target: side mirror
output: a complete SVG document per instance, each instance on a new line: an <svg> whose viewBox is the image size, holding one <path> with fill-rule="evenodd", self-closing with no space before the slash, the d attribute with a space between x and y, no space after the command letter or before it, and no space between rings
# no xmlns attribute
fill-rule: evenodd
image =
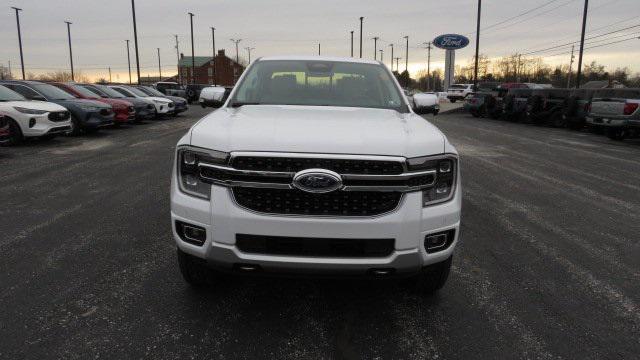
<svg viewBox="0 0 640 360"><path fill-rule="evenodd" d="M414 112L421 115L430 113L437 114L439 111L438 97L434 94L419 93L413 95L411 103Z"/></svg>
<svg viewBox="0 0 640 360"><path fill-rule="evenodd" d="M221 107L225 102L228 95L227 91L224 87L218 86L213 86L209 87L206 87L201 90L200 95L199 101L203 108L207 106L217 108Z"/></svg>

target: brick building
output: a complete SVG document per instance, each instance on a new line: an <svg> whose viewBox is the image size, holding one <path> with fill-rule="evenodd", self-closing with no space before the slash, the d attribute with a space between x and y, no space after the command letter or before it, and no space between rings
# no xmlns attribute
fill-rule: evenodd
<svg viewBox="0 0 640 360"><path fill-rule="evenodd" d="M214 84L214 60L215 62L215 81L217 85L228 86L232 86L244 70L244 66L238 63L225 55L225 49L220 49L215 58L204 56L195 56L194 60L195 64L195 84ZM192 57L181 54L178 65L183 84L191 83Z"/></svg>

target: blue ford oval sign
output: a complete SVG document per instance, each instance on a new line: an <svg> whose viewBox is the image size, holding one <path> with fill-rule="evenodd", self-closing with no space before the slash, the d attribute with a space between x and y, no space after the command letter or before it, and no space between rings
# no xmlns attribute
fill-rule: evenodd
<svg viewBox="0 0 640 360"><path fill-rule="evenodd" d="M449 50L455 50L460 49L466 47L469 43L469 39L463 35L453 34L445 34L437 37L433 40L434 46L442 49Z"/></svg>

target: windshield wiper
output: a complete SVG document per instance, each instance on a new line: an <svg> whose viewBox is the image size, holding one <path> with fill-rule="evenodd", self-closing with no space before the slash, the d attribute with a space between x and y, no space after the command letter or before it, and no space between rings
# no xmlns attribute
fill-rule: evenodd
<svg viewBox="0 0 640 360"><path fill-rule="evenodd" d="M230 104L230 107L235 108L237 108L246 105L259 105L262 103L258 102L234 102Z"/></svg>

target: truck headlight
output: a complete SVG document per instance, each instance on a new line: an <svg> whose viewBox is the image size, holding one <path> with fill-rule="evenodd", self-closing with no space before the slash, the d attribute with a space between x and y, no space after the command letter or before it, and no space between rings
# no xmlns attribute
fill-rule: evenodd
<svg viewBox="0 0 640 360"><path fill-rule="evenodd" d="M188 146L183 146L178 148L176 156L176 161L177 177L179 185L181 191L187 194L205 199L209 199L211 190L211 186L201 180L199 172L199 163L220 164L226 164L228 157L228 153Z"/></svg>
<svg viewBox="0 0 640 360"><path fill-rule="evenodd" d="M457 174L457 166L458 160L456 155L446 155L442 156L413 158L408 159L407 163L410 171L426 170L433 169L437 171L435 183L433 187L423 190L423 206L425 207L449 201L455 193L456 180Z"/></svg>

